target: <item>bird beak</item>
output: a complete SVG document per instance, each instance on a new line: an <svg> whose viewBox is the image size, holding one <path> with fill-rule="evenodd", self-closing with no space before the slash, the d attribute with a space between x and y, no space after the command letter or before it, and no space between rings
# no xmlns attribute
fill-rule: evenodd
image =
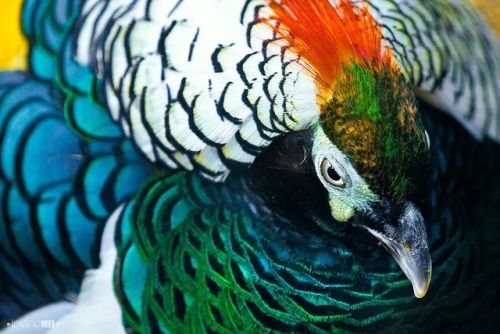
<svg viewBox="0 0 500 334"><path fill-rule="evenodd" d="M402 213L398 217L395 223L385 223L383 219L374 219L374 217L381 217L375 211L368 213L368 224L360 224L380 241L387 250L394 258L410 281L413 287L415 297L422 298L426 295L430 284L432 269L432 264L427 240L427 236L423 217L413 203L406 203L403 207Z"/></svg>

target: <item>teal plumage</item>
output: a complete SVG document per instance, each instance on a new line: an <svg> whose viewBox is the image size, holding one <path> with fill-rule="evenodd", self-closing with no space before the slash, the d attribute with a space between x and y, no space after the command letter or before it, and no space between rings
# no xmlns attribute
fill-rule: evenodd
<svg viewBox="0 0 500 334"><path fill-rule="evenodd" d="M1 169L2 231L1 235L4 290L12 301L25 311L48 302L58 300L69 292L77 292L83 273L88 269L98 266L98 253L101 233L107 218L117 205L133 194L139 185L148 175L150 170L127 141L115 140L84 142L68 128L60 111L60 101L46 84L18 73L2 73L1 77L7 81L1 83L4 90L0 95Z"/></svg>
<svg viewBox="0 0 500 334"><path fill-rule="evenodd" d="M102 231L107 218L117 206L132 195L151 172L151 167L146 165L131 143L123 138L93 94L94 78L89 70L69 63L70 37L67 31L77 14L80 3L72 1L26 1L24 5L23 27L32 44L30 56L31 73L11 72L0 73L0 247L2 297L0 311L0 319L12 319L30 310L78 292L84 272L99 265L98 255Z"/></svg>
<svg viewBox="0 0 500 334"><path fill-rule="evenodd" d="M107 111L111 96L105 89L112 84L112 65L99 63L99 56L85 65L75 60L78 34L88 17L81 17L85 1L59 0L24 0L22 27L30 43L29 72L0 72L0 286L0 320L11 320L29 311L78 293L86 270L99 267L99 252L103 230L110 215L123 204L114 236L118 252L112 284L122 312L124 327L138 333L311 333L475 331L479 323L485 330L497 328L500 311L499 257L500 149L492 138L479 142L450 117L420 101L419 108L431 141L432 161L423 203L433 264L433 279L428 295L420 301L411 294L411 284L397 265L365 230L348 224L335 225L334 231L324 231L331 219L324 190L317 179L309 179L313 171L301 168L309 133L305 130L275 139L269 148L257 147L248 138L236 137L249 155L258 156L251 168L232 171L223 184L211 182L205 177L213 173L178 141L173 150L160 139L152 137L155 158L160 158L162 150L173 156L178 151L189 157L174 162L177 167L192 164L203 171L199 174L176 170L164 171L165 164L155 163L146 153L125 105L120 105L117 118ZM90 48L104 48L107 33L102 33ZM115 32L111 20L99 28L110 34ZM126 89L123 77L116 95ZM215 178L228 175L226 165ZM240 167L240 161L224 161ZM142 59L133 70L139 72ZM211 61L220 66L216 55Z"/></svg>

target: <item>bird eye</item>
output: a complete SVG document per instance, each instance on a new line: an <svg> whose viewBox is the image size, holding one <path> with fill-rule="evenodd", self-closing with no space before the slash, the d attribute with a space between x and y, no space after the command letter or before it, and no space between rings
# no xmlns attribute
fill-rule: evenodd
<svg viewBox="0 0 500 334"><path fill-rule="evenodd" d="M324 159L321 165L321 171L322 175L327 182L332 185L337 187L341 187L341 188L345 187L345 182L343 178L342 178L335 168L328 159Z"/></svg>

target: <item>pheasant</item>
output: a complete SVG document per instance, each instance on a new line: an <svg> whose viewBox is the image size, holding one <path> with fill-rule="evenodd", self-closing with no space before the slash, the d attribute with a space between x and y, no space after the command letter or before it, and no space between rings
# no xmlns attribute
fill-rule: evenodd
<svg viewBox="0 0 500 334"><path fill-rule="evenodd" d="M469 4L460 1L384 0L379 1L229 0L42 1L24 0L22 26L29 43L29 70L0 73L0 124L1 276L0 313L7 322L29 312L22 320L57 319L52 333L129 331L143 333L303 333L436 331L445 329L474 330L480 320L485 329L497 326L499 286L494 280L498 273L500 150L500 48L496 35ZM74 293L76 301L63 301Z"/></svg>

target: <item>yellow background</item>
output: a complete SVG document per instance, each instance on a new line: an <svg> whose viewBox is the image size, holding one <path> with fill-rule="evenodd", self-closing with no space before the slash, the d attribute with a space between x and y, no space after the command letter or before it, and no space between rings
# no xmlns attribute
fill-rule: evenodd
<svg viewBox="0 0 500 334"><path fill-rule="evenodd" d="M0 0L0 70L11 69L23 69L26 65L26 57L28 48L27 43L22 33L20 25L20 17L22 2L22 0Z"/></svg>

